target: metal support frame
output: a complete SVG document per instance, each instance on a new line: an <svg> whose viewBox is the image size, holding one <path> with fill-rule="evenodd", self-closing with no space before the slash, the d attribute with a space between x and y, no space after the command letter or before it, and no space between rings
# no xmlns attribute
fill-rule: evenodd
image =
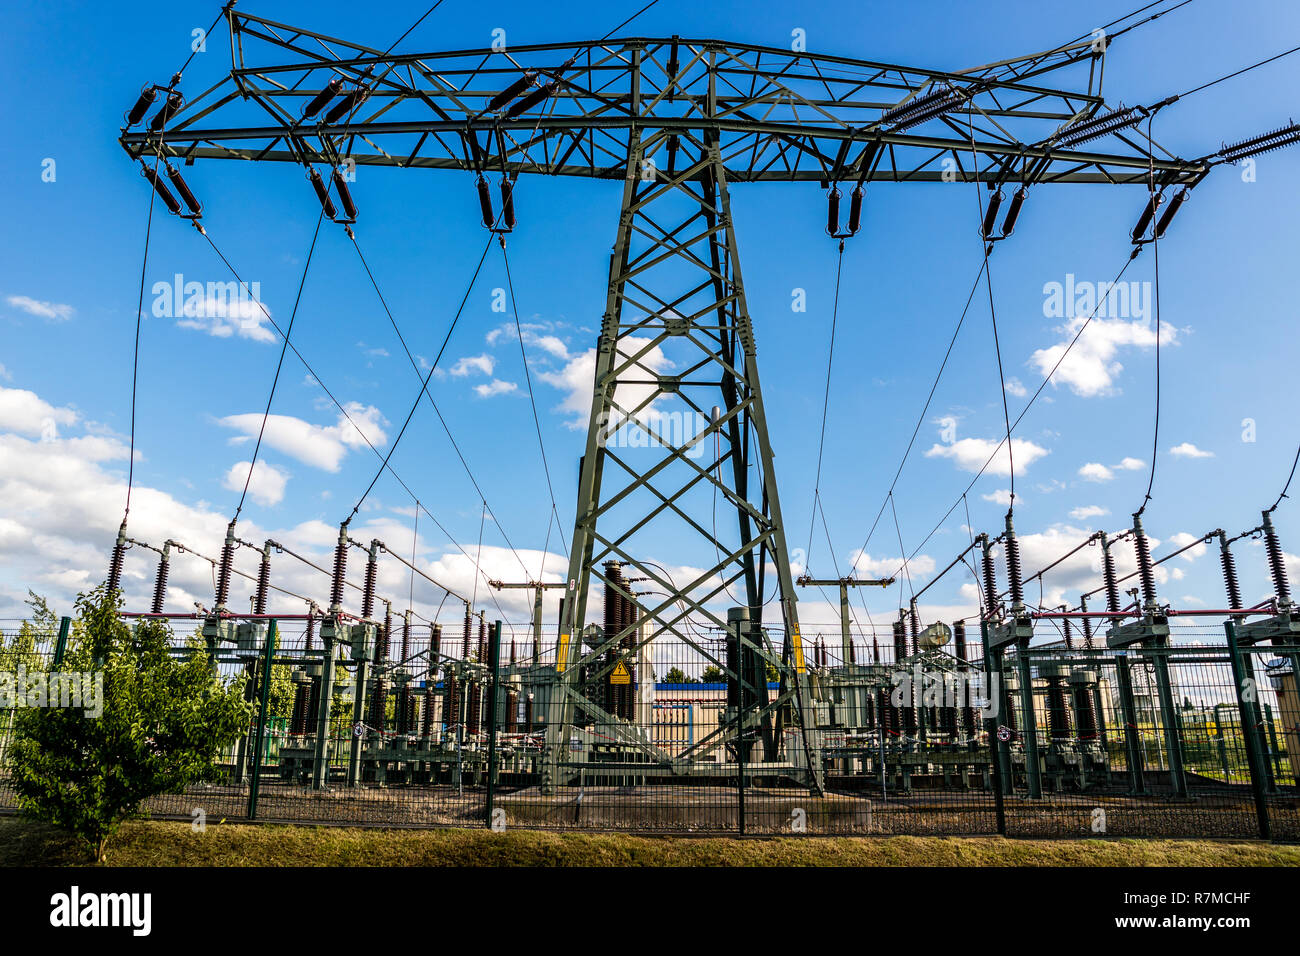
<svg viewBox="0 0 1300 956"><path fill-rule="evenodd" d="M873 586L888 587L894 583L895 578L877 579L857 579L850 577L822 580L803 575L794 582L800 587L809 586L821 587L834 586L839 589L842 651L841 663L846 664L852 663L852 651L850 625L850 607L848 593L849 587L864 586Z"/></svg>
<svg viewBox="0 0 1300 956"><path fill-rule="evenodd" d="M661 634L670 633L726 672L726 664L696 638L693 624L726 629L726 621L708 606L740 579L753 622L761 628L765 564L775 564L783 639L779 657L793 683L777 697L792 699L812 789L822 790L822 770L809 741L813 724L805 686L806 666L756 359L753 331L745 294L723 160L716 141L682 133L678 149L684 169L672 176L662 172L626 179L599 343L586 449L582 463L568 579L570 586L557 654L557 714L547 723L552 779L556 782L561 755L567 751L582 668L597 663L601 650L581 647L590 585L597 581L619 587L605 576L602 563L612 559L658 585L668 598L648 602L620 588L636 608L636 623L617 634L604 634L602 647L632 637L631 654ZM652 520L674 519L715 548L724 523L706 529L691 513L691 501L710 492L737 521L739 545L722 545L716 562L683 586L646 558L638 536ZM656 415L674 414L701 427L692 437L658 435L647 411L653 401ZM636 450L611 447L632 430L644 432L651 462L634 461ZM644 145L634 131L627 165L633 170L668 133L653 134ZM661 376L652 355L669 353L679 376ZM582 709L613 725L618 722L584 699ZM693 459L715 441L719 450L702 466ZM750 488L751 465L758 470L759 488ZM722 745L724 733L698 754Z"/></svg>

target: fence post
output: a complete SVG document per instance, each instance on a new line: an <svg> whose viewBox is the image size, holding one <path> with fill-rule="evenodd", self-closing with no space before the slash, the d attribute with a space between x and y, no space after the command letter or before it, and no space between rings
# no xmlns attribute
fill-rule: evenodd
<svg viewBox="0 0 1300 956"><path fill-rule="evenodd" d="M61 619L53 656L52 669L57 671L61 667L66 650L67 643L71 622L71 617L64 616Z"/></svg>
<svg viewBox="0 0 1300 956"><path fill-rule="evenodd" d="M494 624L488 650L488 663L490 674L490 685L488 713L488 762L486 816L485 826L492 828L495 805L495 794L497 771L497 733L499 688L500 655L503 623L498 619Z"/></svg>
<svg viewBox="0 0 1300 956"><path fill-rule="evenodd" d="M273 618L269 624L263 656L263 664L260 685L260 699L253 753L253 764L250 785L248 808L248 817L251 821L256 819L261 767L263 760L273 660L278 637L277 624Z"/></svg>
<svg viewBox="0 0 1300 956"><path fill-rule="evenodd" d="M1131 780L1131 792L1136 795L1144 795L1146 791L1145 784L1143 755L1140 741L1138 737L1139 731L1127 653L1123 648L1115 652L1114 659L1120 702L1126 753L1126 760Z"/></svg>
<svg viewBox="0 0 1300 956"><path fill-rule="evenodd" d="M1256 731L1258 720L1255 704L1256 689L1252 678L1248 693L1246 671L1237 638L1234 620L1230 619L1224 623L1240 714L1242 734L1245 743L1258 823L1260 839L1271 839L1271 825L1265 792L1266 783Z"/></svg>
<svg viewBox="0 0 1300 956"><path fill-rule="evenodd" d="M1004 792L1010 785L1009 766L1006 766L1006 744L1000 740L998 733L999 722L998 718L1003 702L1008 697L1001 691L1002 671L1002 649L990 649L987 621L981 620L981 638L984 649L985 678L986 692L992 715L986 719L990 756L993 767L993 783L997 832L1005 837L1007 833Z"/></svg>

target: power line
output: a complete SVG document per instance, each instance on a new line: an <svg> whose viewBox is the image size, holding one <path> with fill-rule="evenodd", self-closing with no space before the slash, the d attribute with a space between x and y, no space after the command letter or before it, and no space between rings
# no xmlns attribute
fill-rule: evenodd
<svg viewBox="0 0 1300 956"><path fill-rule="evenodd" d="M559 522L558 510L545 449L539 415L537 409L519 315L517 299L515 294L504 236L500 236L500 243L520 349L528 393L545 476L555 519L567 560L568 556L568 546ZM548 536L550 522L548 518Z"/></svg>
<svg viewBox="0 0 1300 956"><path fill-rule="evenodd" d="M1160 305L1159 237L1160 229L1158 225L1152 234L1154 262L1154 291L1156 324L1155 337L1155 392L1152 452L1148 486L1142 503L1137 512L1140 516L1144 511L1147 503L1151 500L1158 455L1160 410L1161 402L1161 354L1160 343L1162 327ZM1156 204L1156 194L1153 162L1149 161L1149 188L1150 208L1154 209ZM1148 119L1147 140L1152 143L1152 126L1154 118L1153 113Z"/></svg>
<svg viewBox="0 0 1300 956"><path fill-rule="evenodd" d="M264 433L286 353L289 346L292 330L303 292L307 275L320 233L325 211L322 207L308 251L290 318L282 337L283 341L273 380L243 489L234 515L235 521L239 517L248 491L255 466L257 462Z"/></svg>
<svg viewBox="0 0 1300 956"><path fill-rule="evenodd" d="M1236 77L1272 62L1300 51L1300 45L1288 50L1252 64L1246 67L1225 75L1179 94L1176 98L1182 98L1211 87L1217 84Z"/></svg>
<svg viewBox="0 0 1300 956"><path fill-rule="evenodd" d="M1095 316L1102 303L1099 301L1069 343L1021 411L1017 418L1011 425L1011 430L1017 427L1049 382ZM969 484L912 553L905 560L909 560L917 554L933 536L970 491L1009 439L1005 436L994 449ZM1136 257L1130 255L1112 282L1112 286L1118 283ZM896 574L904 568L900 565Z"/></svg>
<svg viewBox="0 0 1300 956"><path fill-rule="evenodd" d="M454 547L466 558L470 556L450 532L422 502L410 487L391 465L384 460L384 456L369 438L347 409L328 387L323 379L295 346L291 342L289 347L315 382L371 450L402 488L416 503L418 509L423 511ZM247 292L248 286L237 270L212 239L205 229L202 234L218 257ZM283 332L259 301L258 304L271 327L283 337Z"/></svg>
<svg viewBox="0 0 1300 956"><path fill-rule="evenodd" d="M845 244L843 238L838 241L838 251L830 337L823 408L816 471L813 506L810 518L810 526L806 559L806 564L811 565L811 549L817 511L820 501L819 487L824 451L824 445L828 415L830 390L837 323L839 295Z"/></svg>
<svg viewBox="0 0 1300 956"><path fill-rule="evenodd" d="M488 512L517 561L524 567L522 559L487 500L485 495L476 478L437 403L427 386L427 380L422 379L422 396L427 398L463 468L476 492L483 501ZM362 251L354 233L350 238L366 273L417 378L421 377L418 365L371 269Z"/></svg>
<svg viewBox="0 0 1300 956"><path fill-rule="evenodd" d="M1276 509L1283 499L1288 497L1287 492L1296 472L1297 464L1300 464L1300 448L1298 448L1290 473L1282 490L1277 499L1269 510L1271 512Z"/></svg>
<svg viewBox="0 0 1300 956"><path fill-rule="evenodd" d="M383 463L353 508L350 517L356 515L386 467L393 453L400 442L427 388L428 382L436 368L447 346L479 275L492 240L490 235L476 267L442 343L421 384L421 388L397 436L384 458Z"/></svg>

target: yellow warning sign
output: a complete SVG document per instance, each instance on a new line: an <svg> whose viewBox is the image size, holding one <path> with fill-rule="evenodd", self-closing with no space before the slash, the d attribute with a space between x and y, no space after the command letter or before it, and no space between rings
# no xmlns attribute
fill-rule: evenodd
<svg viewBox="0 0 1300 956"><path fill-rule="evenodd" d="M610 676L610 685L629 685L631 681L631 675L624 661L620 659Z"/></svg>
<svg viewBox="0 0 1300 956"><path fill-rule="evenodd" d="M571 635L567 633L561 633L560 638L557 656L557 672L563 673L566 668L567 664L568 651Z"/></svg>
<svg viewBox="0 0 1300 956"><path fill-rule="evenodd" d="M797 625L792 628L792 641L794 656L794 662L797 673L802 674L806 673L806 667L801 637L799 628Z"/></svg>

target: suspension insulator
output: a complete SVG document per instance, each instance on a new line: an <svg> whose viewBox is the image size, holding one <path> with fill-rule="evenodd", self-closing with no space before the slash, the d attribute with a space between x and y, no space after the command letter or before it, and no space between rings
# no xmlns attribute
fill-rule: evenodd
<svg viewBox="0 0 1300 956"><path fill-rule="evenodd" d="M953 623L952 627L954 643L954 654L957 659L963 662L967 660L966 626L964 620L958 620Z"/></svg>
<svg viewBox="0 0 1300 956"><path fill-rule="evenodd" d="M1013 610L1018 611L1024 608L1023 582L1022 578L1021 559L1018 541L1014 528L1011 513L1007 513L1005 524L1006 533L1005 538L1010 590L1012 600Z"/></svg>
<svg viewBox="0 0 1300 956"><path fill-rule="evenodd" d="M150 183L159 197L171 213L179 214L181 210L180 203L171 192L165 183L150 166L142 164L143 175Z"/></svg>
<svg viewBox="0 0 1300 956"><path fill-rule="evenodd" d="M1168 207L1162 214L1156 226L1155 235L1156 240L1162 238L1171 221L1189 197L1189 189L1184 187L1174 198Z"/></svg>
<svg viewBox="0 0 1300 956"><path fill-rule="evenodd" d="M1152 562L1149 543L1142 525L1140 512L1133 515L1133 527L1134 543L1144 604L1150 607L1156 603L1156 596L1154 576L1154 568Z"/></svg>
<svg viewBox="0 0 1300 956"><path fill-rule="evenodd" d="M377 542L372 542L364 574L361 613L361 617L368 620L373 615L377 573L377 552L378 546Z"/></svg>
<svg viewBox="0 0 1300 956"><path fill-rule="evenodd" d="M165 543L158 565L153 596L149 613L156 614L161 614L164 606L170 565L170 545Z"/></svg>
<svg viewBox="0 0 1300 956"><path fill-rule="evenodd" d="M149 127L150 131L156 133L163 129L175 114L180 110L184 103L184 97L177 91L170 93L163 105L151 120Z"/></svg>
<svg viewBox="0 0 1300 956"><path fill-rule="evenodd" d="M216 610L225 610L227 602L235 547L235 523L233 519L228 526L226 539L222 549L217 575L217 585L215 599Z"/></svg>
<svg viewBox="0 0 1300 956"><path fill-rule="evenodd" d="M907 657L906 637L905 622L900 619L893 622L894 663L897 664Z"/></svg>
<svg viewBox="0 0 1300 956"><path fill-rule="evenodd" d="M1002 237L1007 238L1013 234L1027 194L1027 187L1021 186L1014 195L1008 207L1008 211L1001 228Z"/></svg>
<svg viewBox="0 0 1300 956"><path fill-rule="evenodd" d="M144 87L137 100L130 110L126 118L126 127L132 127L138 124L143 118L156 99L157 91L152 85Z"/></svg>
<svg viewBox="0 0 1300 956"><path fill-rule="evenodd" d="M476 186L481 209L482 222L485 228L492 229L495 223L489 186L487 181L480 175L476 181Z"/></svg>
<svg viewBox="0 0 1300 956"><path fill-rule="evenodd" d="M505 112L505 118L510 119L515 117L549 98L557 87L557 82L553 80L544 84L513 103Z"/></svg>
<svg viewBox="0 0 1300 956"><path fill-rule="evenodd" d="M345 95L325 116L325 123L330 126L343 118L350 115L364 100L368 95L368 90L364 87L356 87Z"/></svg>
<svg viewBox="0 0 1300 956"><path fill-rule="evenodd" d="M201 216L202 207L192 191L179 172L170 162L165 165L168 178L194 216Z"/></svg>
<svg viewBox="0 0 1300 956"><path fill-rule="evenodd" d="M348 553L347 522L340 525L339 536L335 551L331 581L330 602L331 612L341 609Z"/></svg>
<svg viewBox="0 0 1300 956"><path fill-rule="evenodd" d="M840 206L841 193L838 187L832 187L829 192L828 197L827 223L826 228L827 234L833 236L837 234L839 230L840 215L839 204Z"/></svg>
<svg viewBox="0 0 1300 956"><path fill-rule="evenodd" d="M332 180L347 219L353 220L357 219L357 208L343 174L336 167L332 173Z"/></svg>
<svg viewBox="0 0 1300 956"><path fill-rule="evenodd" d="M981 228L982 237L987 240L992 237L1001 203L1004 197L1003 191L999 188L991 194Z"/></svg>
<svg viewBox="0 0 1300 956"><path fill-rule="evenodd" d="M1107 604L1107 610L1111 613L1118 613L1120 609L1119 591L1114 559L1109 543L1104 534L1101 539L1103 551L1102 562L1103 580Z"/></svg>
<svg viewBox="0 0 1300 956"><path fill-rule="evenodd" d="M850 206L848 224L848 231L850 235L854 235L860 230L864 191L864 187L860 185L853 190L850 199Z"/></svg>
<svg viewBox="0 0 1300 956"><path fill-rule="evenodd" d="M269 588L270 568L269 547L263 553L259 568L254 600L253 613L257 615L264 615L266 611Z"/></svg>
<svg viewBox="0 0 1300 956"><path fill-rule="evenodd" d="M308 176L326 216L332 220L336 218L336 210L325 183L317 170L311 169Z"/></svg>
<svg viewBox="0 0 1300 956"><path fill-rule="evenodd" d="M1220 555L1222 571L1228 598L1228 607L1233 610L1238 610L1243 607L1242 596L1235 564L1235 558L1225 537L1221 532L1220 537L1221 542Z"/></svg>
<svg viewBox="0 0 1300 956"><path fill-rule="evenodd" d="M516 221L513 199L513 181L503 178L500 183L500 193L503 211L502 216L504 226L507 230L511 230L515 227Z"/></svg>
<svg viewBox="0 0 1300 956"><path fill-rule="evenodd" d="M342 77L336 75L309 101L301 116L305 119L310 119L317 115L324 106L338 94L342 88L344 82Z"/></svg>
<svg viewBox="0 0 1300 956"><path fill-rule="evenodd" d="M495 112L535 85L537 75L535 71L528 71L496 95L488 102L487 112Z"/></svg>
<svg viewBox="0 0 1300 956"><path fill-rule="evenodd" d="M1278 603L1284 605L1291 604L1288 578L1283 550L1272 522L1270 511L1264 511L1263 516L1263 531L1265 539L1265 548Z"/></svg>
<svg viewBox="0 0 1300 956"><path fill-rule="evenodd" d="M1164 199L1158 194L1154 194L1150 198L1131 233L1131 238L1135 243L1143 240L1157 209Z"/></svg>

